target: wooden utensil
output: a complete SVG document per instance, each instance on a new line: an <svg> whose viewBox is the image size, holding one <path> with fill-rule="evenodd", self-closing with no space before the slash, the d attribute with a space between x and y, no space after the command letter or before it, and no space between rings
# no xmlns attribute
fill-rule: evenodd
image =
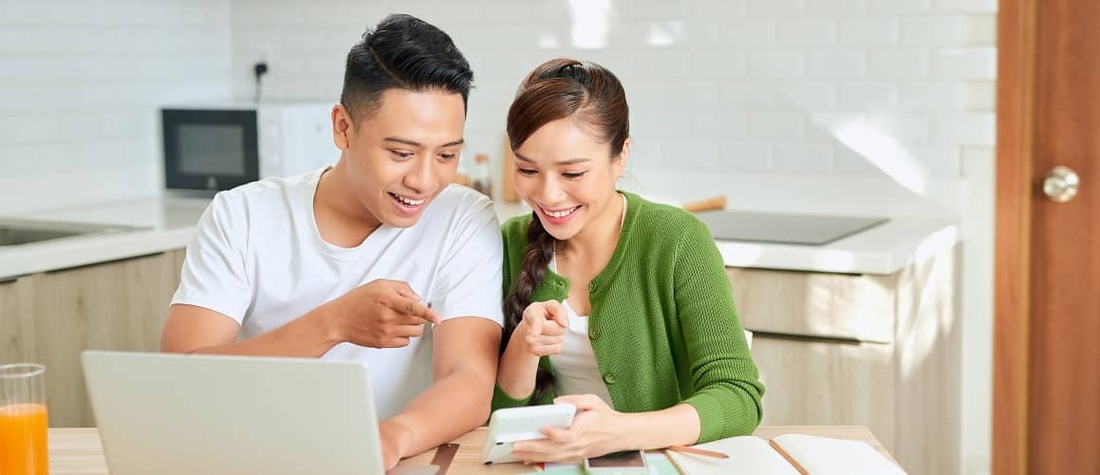
<svg viewBox="0 0 1100 475"><path fill-rule="evenodd" d="M666 449L683 453L703 456L721 459L728 459L730 455L720 452L679 445L672 445Z"/></svg>
<svg viewBox="0 0 1100 475"><path fill-rule="evenodd" d="M713 197L696 201L689 202L682 205L682 208L690 212L695 213L705 211L725 210L727 204L727 200L725 196L715 196Z"/></svg>

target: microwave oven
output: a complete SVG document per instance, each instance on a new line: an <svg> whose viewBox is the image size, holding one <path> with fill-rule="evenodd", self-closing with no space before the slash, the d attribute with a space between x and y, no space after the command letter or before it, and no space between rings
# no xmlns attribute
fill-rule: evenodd
<svg viewBox="0 0 1100 475"><path fill-rule="evenodd" d="M166 189L185 191L221 191L268 177L298 175L335 163L338 153L333 141L331 118L332 102L243 103L235 103L165 106L161 108L164 181Z"/></svg>

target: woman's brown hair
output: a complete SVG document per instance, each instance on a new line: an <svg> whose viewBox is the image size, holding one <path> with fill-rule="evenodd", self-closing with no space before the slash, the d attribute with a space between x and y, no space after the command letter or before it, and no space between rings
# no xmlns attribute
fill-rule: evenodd
<svg viewBox="0 0 1100 475"><path fill-rule="evenodd" d="M540 128L550 122L568 117L572 118L601 141L609 144L609 159L613 160L620 156L629 133L628 108L624 90L618 78L609 70L595 63L559 58L543 63L528 74L519 88L507 115L507 132L513 152ZM503 308L506 320L502 349L507 345L515 328L522 320L523 312L530 303L533 292L541 284L554 251L556 239L545 231L537 215L533 215L527 233L527 241L520 270L503 302ZM538 371L532 401L541 401L555 383L553 375L540 367Z"/></svg>

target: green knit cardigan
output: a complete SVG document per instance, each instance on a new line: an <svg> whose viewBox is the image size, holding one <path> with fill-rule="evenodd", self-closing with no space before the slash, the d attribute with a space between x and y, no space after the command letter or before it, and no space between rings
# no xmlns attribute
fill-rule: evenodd
<svg viewBox="0 0 1100 475"><path fill-rule="evenodd" d="M589 337L601 376L608 388L615 409L624 413L662 410L683 402L692 405L700 416L701 428L699 443L732 436L750 434L761 421L764 388L750 353L733 300L731 287L722 258L706 226L691 214L676 207L653 203L631 193L624 193L629 203L617 247L606 267L590 283ZM502 226L505 251L503 287L506 293L519 273L531 215L512 218ZM566 300L570 281L548 269L542 284L533 292L532 301ZM549 402L556 396L552 390L543 401L512 398L497 387L494 392L493 409ZM553 372L548 356L541 358L540 366Z"/></svg>

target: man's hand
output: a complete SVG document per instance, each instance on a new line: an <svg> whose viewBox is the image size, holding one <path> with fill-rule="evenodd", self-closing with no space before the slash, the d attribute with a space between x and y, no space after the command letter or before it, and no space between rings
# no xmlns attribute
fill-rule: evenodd
<svg viewBox="0 0 1100 475"><path fill-rule="evenodd" d="M421 336L424 323L439 324L440 319L439 315L423 303L418 295L405 282L379 279L356 288L341 297L326 304L327 310L332 316L340 340L367 347L378 348L394 348L409 345L410 338Z"/></svg>
<svg viewBox="0 0 1100 475"><path fill-rule="evenodd" d="M391 419L379 423L379 429L383 458L383 463L386 470L392 469L406 454L412 434L408 427L403 426L395 420Z"/></svg>
<svg viewBox="0 0 1100 475"><path fill-rule="evenodd" d="M497 322L478 317L461 317L449 319L434 329L432 362L433 384L407 403L401 412L381 422L379 428L386 467L391 467L399 459L414 456L451 441L484 423L489 417L501 330Z"/></svg>
<svg viewBox="0 0 1100 475"><path fill-rule="evenodd" d="M560 353L564 345L565 331L568 326L568 318L566 310L559 302L553 301L531 303L523 312L523 319L516 329L517 338L522 341L529 354L540 357Z"/></svg>

